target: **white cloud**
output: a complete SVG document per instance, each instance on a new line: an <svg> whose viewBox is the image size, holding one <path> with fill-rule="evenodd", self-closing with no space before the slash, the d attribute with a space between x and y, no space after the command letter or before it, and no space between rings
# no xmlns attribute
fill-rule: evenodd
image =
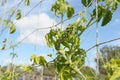
<svg viewBox="0 0 120 80"><path fill-rule="evenodd" d="M52 26L54 24L56 24L55 20L54 20L47 15L48 14L42 13L38 15L31 15L22 19L18 21L17 21L16 25L19 29L20 31L20 35L17 40L20 41L34 30L40 28L46 28ZM38 31L37 31L29 36L29 37L24 40L24 43L30 43L40 45L44 45L45 43L45 37L44 39L45 34L49 32L49 29L43 29Z"/></svg>

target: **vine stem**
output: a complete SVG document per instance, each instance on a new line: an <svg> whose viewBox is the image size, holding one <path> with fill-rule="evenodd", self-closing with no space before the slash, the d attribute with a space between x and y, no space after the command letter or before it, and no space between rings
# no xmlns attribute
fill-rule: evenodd
<svg viewBox="0 0 120 80"><path fill-rule="evenodd" d="M14 56L12 54L12 68L13 66L12 73L12 80L14 80L14 76L15 68L13 61L14 63ZM13 54L14 52L14 46L13 48Z"/></svg>
<svg viewBox="0 0 120 80"><path fill-rule="evenodd" d="M98 50L99 45L98 47L99 41L98 42L99 38L98 25L98 0L96 0L96 48L97 56L97 60L96 73L98 76L99 72L99 48Z"/></svg>
<svg viewBox="0 0 120 80"><path fill-rule="evenodd" d="M86 80L86 78L81 71L80 71L76 68L75 70L73 67L74 70L84 78L84 80Z"/></svg>

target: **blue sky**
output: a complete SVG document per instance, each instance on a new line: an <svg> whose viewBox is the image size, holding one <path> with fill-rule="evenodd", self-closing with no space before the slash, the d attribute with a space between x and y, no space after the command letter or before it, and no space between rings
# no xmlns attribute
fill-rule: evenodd
<svg viewBox="0 0 120 80"><path fill-rule="evenodd" d="M9 39L13 40L13 44L15 44L19 41L21 40L28 34L37 28L49 27L53 25L54 24L58 23L60 19L55 17L53 13L50 10L51 6L54 1L55 0L46 0L32 11L29 15L25 16L39 1L40 0L31 0L31 4L29 7L23 6L22 5L18 8L22 10L23 19L22 17L21 20L16 21L16 19L15 21L13 16L13 18L16 28L17 29L15 33L11 35L10 35L6 29L0 37L0 46L2 46L2 40L6 37ZM49 60L51 59L47 57L47 54L51 53L55 54L55 50L48 48L45 42L44 36L48 31L49 33L49 29L44 29L46 30L41 30L36 32L26 39L19 45L15 48L15 52L18 54L18 58L15 59L15 63L17 64L21 63L22 64L26 64L30 63L29 60L30 56L33 54L42 55ZM103 27L102 28L99 24L99 42L101 42L109 40L115 38L120 37L120 14L119 16L120 10L120 6L117 11L114 14L112 20L107 26ZM90 47L95 44L95 25L94 25L84 32L81 38L81 48L85 49L86 50ZM10 54L12 50L7 50L5 51L0 51L0 64L5 64L11 61L11 58L9 54ZM95 49L93 49L87 53L86 64L87 65L94 67L95 67L95 63L93 63L94 59L96 55ZM81 3L80 0L68 0L70 3L75 9L75 13L76 13L80 10L84 8L83 7L80 3ZM0 10L5 12L6 11L11 7L15 5L18 1L19 0L13 0L13 4L12 1L8 2L6 6L1 8ZM105 45L120 45L120 41L117 41L113 42ZM76 18L71 19L73 20L66 21L65 25L75 20ZM3 14L0 14L0 18L1 16L2 18ZM4 14L4 18L6 15ZM0 29L2 29L1 26ZM88 10L89 11L92 9ZM90 62L92 63L89 63Z"/></svg>

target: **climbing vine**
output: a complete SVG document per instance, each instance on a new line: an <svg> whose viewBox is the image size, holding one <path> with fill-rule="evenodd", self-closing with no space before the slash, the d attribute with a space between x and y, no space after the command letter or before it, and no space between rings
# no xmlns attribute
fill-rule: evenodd
<svg viewBox="0 0 120 80"><path fill-rule="evenodd" d="M90 26L97 22L101 23L101 26L105 26L106 25L111 21L113 13L117 10L118 5L120 2L119 0L114 1L110 0L98 0L98 5L95 7L94 6L92 13L91 11L89 16L90 18L88 21L85 13L85 9L90 9L88 8L92 7L90 6L95 4L95 1L93 0L81 0L81 2L85 8L81 11L80 11L78 15L78 19L72 23L66 26L64 30L60 29L51 29L49 33L47 33L45 37L46 39L47 44L50 48L54 48L56 51L56 57L52 62L54 65L56 69L56 73L58 76L58 80L70 80L73 78L77 78L77 77L81 80L81 79L90 80L96 80L99 78L90 78L81 72L81 69L84 65L85 61L86 51L80 47L81 41L80 43L81 38L80 37L87 28L92 27ZM51 9L53 13L54 13L56 17L65 16L66 13L67 18L70 19L73 17L74 13L75 12L73 7L65 0L56 0L56 1L53 5ZM50 64L40 56L35 59L32 60L34 60L33 63L42 63L42 64L39 65L45 66L44 64ZM98 18L96 18L96 7L97 7L98 11ZM114 76L116 74L110 76L112 76L110 79L113 80L114 77L114 79L118 76ZM49 56L52 57L52 56L53 55ZM37 59L40 58L42 59ZM44 61L45 63L43 64ZM115 73L117 74L116 71ZM119 74L118 75L119 77Z"/></svg>
<svg viewBox="0 0 120 80"><path fill-rule="evenodd" d="M54 24L52 28L51 26L51 30L45 36L45 37L48 47L52 48L56 50L56 56L53 60L49 62L42 56L38 56L34 54L31 56L30 60L32 63L32 65L30 66L25 66L23 67L24 71L28 71L31 72L32 68L38 66L49 67L49 64L53 64L55 68L55 72L58 78L58 80L72 80L73 78L77 78L80 80L99 80L96 76L93 78L92 76L88 76L84 73L83 75L82 69L84 66L86 54L86 51L82 48L81 47L81 35L90 27L97 22L101 24L101 26L104 26L108 24L112 19L112 17L114 13L117 9L118 5L120 4L120 0L94 0L81 0L81 3L84 7L84 9L78 12L76 20L71 23L70 23L62 29L63 28L58 28L54 29L53 27L58 27L55 25ZM56 0L54 4L52 5L51 10L55 15L58 18L63 19L63 17L67 17L67 20L70 20L75 15L75 11L73 7L71 6L67 0ZM119 59L115 59L110 62L111 63L106 64L106 66L111 68L112 69L112 73L111 75L111 71L108 76L108 79L113 80L120 77L119 71L120 73L119 66ZM9 19L2 19L4 22L9 28L9 33L11 34L15 32L16 30L10 16ZM2 77L1 79L6 80L10 80L17 76L17 74L5 72ZM10 15L14 15L15 15L16 12L16 21L17 20L21 19L22 16L21 11L20 9L14 10L12 8ZM3 51L6 47L6 43L7 41L6 39L3 41L3 45L2 49ZM24 0L25 5L28 6L30 5L30 0ZM91 8L92 6L92 8L89 13L86 14L86 9L90 9ZM53 54L48 54L49 57L53 58L52 55ZM97 1L98 5L94 7L93 7ZM9 74L10 78L5 76ZM61 19L62 22L61 23L64 21L62 20ZM5 0L4 4L6 2ZM13 45L12 49L14 47ZM11 75L14 74L14 76Z"/></svg>

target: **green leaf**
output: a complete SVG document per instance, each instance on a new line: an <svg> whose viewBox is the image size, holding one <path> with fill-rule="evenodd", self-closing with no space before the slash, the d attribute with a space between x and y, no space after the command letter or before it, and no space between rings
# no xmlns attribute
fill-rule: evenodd
<svg viewBox="0 0 120 80"><path fill-rule="evenodd" d="M111 77L110 80L117 80L115 79L120 78L120 68L118 68L118 70L117 68Z"/></svg>
<svg viewBox="0 0 120 80"><path fill-rule="evenodd" d="M63 0L57 0L62 3L65 1Z"/></svg>
<svg viewBox="0 0 120 80"><path fill-rule="evenodd" d="M119 3L117 4L120 4L120 0L115 0Z"/></svg>
<svg viewBox="0 0 120 80"><path fill-rule="evenodd" d="M23 71L26 71L30 73L33 71L33 67L32 66L28 66L26 65L24 66L23 67Z"/></svg>
<svg viewBox="0 0 120 80"><path fill-rule="evenodd" d="M105 10L103 6L98 6L98 21L97 19L98 23L102 18L104 15L106 10ZM96 18L96 9L93 10L93 15L92 16Z"/></svg>
<svg viewBox="0 0 120 80"><path fill-rule="evenodd" d="M52 11L56 14L54 15L58 17L60 8L60 4L56 3L52 5L51 11Z"/></svg>
<svg viewBox="0 0 120 80"><path fill-rule="evenodd" d="M36 56L37 58L36 54L34 54L30 57L30 61L34 61L32 62L36 63Z"/></svg>
<svg viewBox="0 0 120 80"><path fill-rule="evenodd" d="M10 32L10 34L13 34L16 30L16 28L15 28L13 23L11 21L9 24Z"/></svg>
<svg viewBox="0 0 120 80"><path fill-rule="evenodd" d="M73 16L74 12L74 11L73 7L69 6L68 5L66 12L67 18L69 18L69 19Z"/></svg>
<svg viewBox="0 0 120 80"><path fill-rule="evenodd" d="M5 50L6 46L6 44L3 44L2 48L1 49L1 50Z"/></svg>
<svg viewBox="0 0 120 80"><path fill-rule="evenodd" d="M77 30L80 30L82 32L88 27L84 26L81 26L81 25L77 27Z"/></svg>
<svg viewBox="0 0 120 80"><path fill-rule="evenodd" d="M82 0L82 4L86 7L86 0Z"/></svg>
<svg viewBox="0 0 120 80"><path fill-rule="evenodd" d="M44 57L42 56L36 56L36 54L33 54L30 59L32 61L33 61L34 64L43 66L47 66L48 64Z"/></svg>
<svg viewBox="0 0 120 80"><path fill-rule="evenodd" d="M19 20L21 17L21 10L18 9L17 11L16 20Z"/></svg>
<svg viewBox="0 0 120 80"><path fill-rule="evenodd" d="M60 49L60 41L58 40L53 44L55 45L55 49L58 50Z"/></svg>
<svg viewBox="0 0 120 80"><path fill-rule="evenodd" d="M102 26L104 26L110 22L112 18L112 12L109 10L107 10L107 11L104 17L103 16Z"/></svg>
<svg viewBox="0 0 120 80"><path fill-rule="evenodd" d="M30 0L25 0L25 5L29 6L30 4Z"/></svg>
<svg viewBox="0 0 120 80"><path fill-rule="evenodd" d="M75 47L74 45L75 49L78 48L79 48L80 44L80 39L78 35L75 39L74 43Z"/></svg>
<svg viewBox="0 0 120 80"><path fill-rule="evenodd" d="M115 12L116 11L118 7L118 3L116 2L114 2L112 7L112 11Z"/></svg>
<svg viewBox="0 0 120 80"><path fill-rule="evenodd" d="M86 7L90 7L92 3L92 0L82 0L82 4Z"/></svg>
<svg viewBox="0 0 120 80"><path fill-rule="evenodd" d="M35 60L36 64L40 64L40 60L41 61L39 57L36 57Z"/></svg>
<svg viewBox="0 0 120 80"><path fill-rule="evenodd" d="M52 38L50 34L48 32L45 36L46 41L48 46L51 47L52 47L52 43L51 38Z"/></svg>
<svg viewBox="0 0 120 80"><path fill-rule="evenodd" d="M38 58L39 60L39 64L42 66L48 66L48 64L44 57L43 56L39 56Z"/></svg>
<svg viewBox="0 0 120 80"><path fill-rule="evenodd" d="M48 54L47 56L52 57L52 54Z"/></svg>
<svg viewBox="0 0 120 80"><path fill-rule="evenodd" d="M70 46L68 42L64 41L62 43L65 47L70 48Z"/></svg>

